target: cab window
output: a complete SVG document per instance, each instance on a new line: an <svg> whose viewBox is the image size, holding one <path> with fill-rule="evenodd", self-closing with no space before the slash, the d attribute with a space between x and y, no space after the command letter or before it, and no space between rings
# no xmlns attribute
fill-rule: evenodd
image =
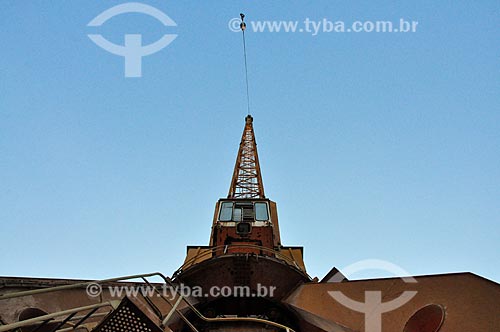
<svg viewBox="0 0 500 332"><path fill-rule="evenodd" d="M233 204L232 202L223 202L221 208L219 218L220 221L230 221L232 220L232 216Z"/></svg>
<svg viewBox="0 0 500 332"><path fill-rule="evenodd" d="M233 216L233 221L238 222L242 221L242 208L235 207L234 209Z"/></svg>
<svg viewBox="0 0 500 332"><path fill-rule="evenodd" d="M268 214L267 203L259 202L261 203L255 203L255 220L260 221L267 221L269 218Z"/></svg>

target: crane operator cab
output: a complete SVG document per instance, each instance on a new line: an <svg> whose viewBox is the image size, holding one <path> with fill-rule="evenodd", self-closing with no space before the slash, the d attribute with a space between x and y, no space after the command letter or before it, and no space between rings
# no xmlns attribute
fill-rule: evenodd
<svg viewBox="0 0 500 332"><path fill-rule="evenodd" d="M222 199L217 202L215 211L214 220L212 228L211 245L215 247L220 246L233 245L232 251L251 252L255 252L254 246L260 246L272 250L279 250L280 242L276 207L276 203L266 199Z"/></svg>

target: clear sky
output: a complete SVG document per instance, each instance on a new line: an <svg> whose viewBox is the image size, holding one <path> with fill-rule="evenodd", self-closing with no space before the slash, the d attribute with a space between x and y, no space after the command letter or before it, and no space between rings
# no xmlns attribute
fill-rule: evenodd
<svg viewBox="0 0 500 332"><path fill-rule="evenodd" d="M500 138L499 49L500 3L496 1L228 1L143 1L167 14L178 26L165 26L153 17L137 13L117 15L99 27L86 26L100 12L127 1L53 0L5 0L0 11L0 275L95 279L156 271L171 275L183 262L186 245L207 245L216 199L226 197L246 113L246 100L241 33L231 32L227 23L243 11L249 21L297 21L304 31L303 21L391 21L399 24L400 18L419 22L415 33L390 33L278 32L246 30L251 106L267 197L277 202L283 241L285 245L303 245L308 273L321 278L334 266L340 268L368 258L387 260L416 275L469 271L500 282ZM142 34L143 45L154 42L165 34L178 34L177 38L163 50L142 59L142 78L124 78L124 58L107 52L92 42L86 34L99 34L116 44L124 44L124 34ZM373 270L361 277L385 276Z"/></svg>

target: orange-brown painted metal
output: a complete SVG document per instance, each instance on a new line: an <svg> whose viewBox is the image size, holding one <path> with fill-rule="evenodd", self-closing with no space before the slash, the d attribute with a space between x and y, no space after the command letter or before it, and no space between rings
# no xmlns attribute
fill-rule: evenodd
<svg viewBox="0 0 500 332"><path fill-rule="evenodd" d="M253 128L253 117L248 115L245 120L245 127L242 136L237 156L228 196L228 198L234 199L237 198L265 198L264 190L257 150L257 146Z"/></svg>

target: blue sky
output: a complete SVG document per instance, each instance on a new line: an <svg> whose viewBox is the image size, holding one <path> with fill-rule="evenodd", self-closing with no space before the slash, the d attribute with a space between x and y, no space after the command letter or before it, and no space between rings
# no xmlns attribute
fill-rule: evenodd
<svg viewBox="0 0 500 332"><path fill-rule="evenodd" d="M5 1L0 12L0 223L0 275L96 279L156 271L171 275L182 263L187 245L207 245L215 201L227 194L246 111L246 103L241 34L229 31L228 21L244 11L248 21L322 21L397 21L401 18L420 22L416 33L326 33L247 32L247 43L251 105L267 197L277 202L283 242L287 245L304 245L308 273L321 278L333 266L341 268L364 259L375 258L393 262L415 275L469 271L500 282L500 116L498 27L500 6L497 1L314 1L142 1L168 14L178 25L167 28L153 18L142 14L126 14L112 18L99 28L86 26L100 12L126 1ZM116 44L123 44L124 33L140 33L146 45L167 33L179 36L161 52L142 58L142 78L124 78L124 58L103 51L86 36L97 32ZM376 271L368 271L359 277L386 276Z"/></svg>

